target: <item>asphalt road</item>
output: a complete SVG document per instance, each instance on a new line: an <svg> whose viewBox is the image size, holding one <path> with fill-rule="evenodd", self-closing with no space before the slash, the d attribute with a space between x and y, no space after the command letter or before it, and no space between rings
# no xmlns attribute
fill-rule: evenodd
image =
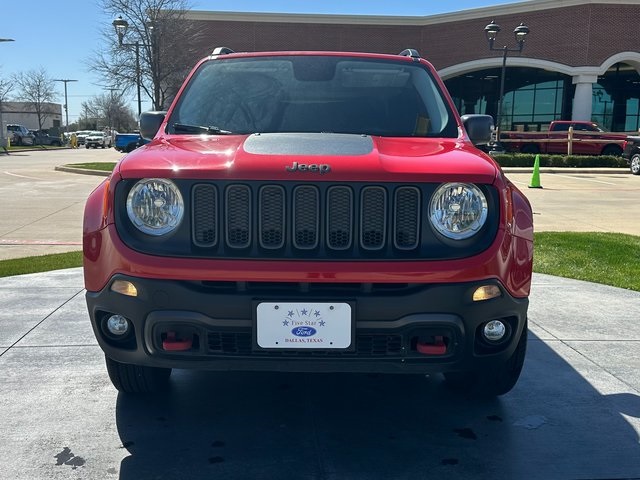
<svg viewBox="0 0 640 480"><path fill-rule="evenodd" d="M119 395L107 379L103 356L90 329L84 298L81 268L0 279L0 478L13 480L54 479L218 479L387 480L391 479L602 480L640 479L640 293L605 286L535 274L529 313L530 335L526 362L520 382L510 394L492 401L479 401L454 395L444 388L440 377L250 373L175 371L167 395L152 397ZM116 152L83 150L0 156L0 258L79 248L81 215L85 197L103 179L53 171L54 165L120 158ZM640 234L638 220L629 214L628 201L637 204L640 178L629 175L542 175L543 189L526 189L530 174L508 174L532 200L538 230L596 230ZM594 214L603 202L612 211Z"/></svg>

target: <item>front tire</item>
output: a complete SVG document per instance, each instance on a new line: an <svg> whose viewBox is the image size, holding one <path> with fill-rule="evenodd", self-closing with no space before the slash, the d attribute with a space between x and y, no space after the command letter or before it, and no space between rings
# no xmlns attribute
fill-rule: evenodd
<svg viewBox="0 0 640 480"><path fill-rule="evenodd" d="M166 388L168 383L171 372L171 368L161 368L119 363L105 356L107 370L112 383L117 390L123 393L129 393L136 394L157 392Z"/></svg>
<svg viewBox="0 0 640 480"><path fill-rule="evenodd" d="M640 154L635 154L631 157L630 164L630 169L632 174L635 175L640 175Z"/></svg>
<svg viewBox="0 0 640 480"><path fill-rule="evenodd" d="M602 150L602 155L617 156L621 156L623 152L623 151L621 147L617 145L608 145Z"/></svg>
<svg viewBox="0 0 640 480"><path fill-rule="evenodd" d="M521 335L514 353L503 364L486 371L450 372L444 374L446 385L451 389L457 392L479 397L493 397L503 395L509 392L516 384L520 376L523 366L527 347L528 329L526 320Z"/></svg>

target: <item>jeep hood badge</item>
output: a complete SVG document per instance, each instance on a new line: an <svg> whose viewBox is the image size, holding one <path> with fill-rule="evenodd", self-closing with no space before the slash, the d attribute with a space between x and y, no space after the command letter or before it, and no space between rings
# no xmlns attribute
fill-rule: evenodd
<svg viewBox="0 0 640 480"><path fill-rule="evenodd" d="M331 168L329 164L307 164L299 163L294 161L291 165L285 166L285 170L289 172L297 172L295 171L304 172L310 172L319 173L323 175L330 172Z"/></svg>

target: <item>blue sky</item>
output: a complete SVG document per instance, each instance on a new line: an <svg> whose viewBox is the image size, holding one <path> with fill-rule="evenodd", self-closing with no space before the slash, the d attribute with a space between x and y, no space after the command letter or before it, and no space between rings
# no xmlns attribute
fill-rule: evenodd
<svg viewBox="0 0 640 480"><path fill-rule="evenodd" d="M68 85L69 123L74 122L79 116L82 102L106 92L99 86L100 80L89 71L88 63L93 52L100 50L101 32L105 25L109 26L113 19L104 15L93 0L63 0L57 3L46 0L31 0L0 22L0 38L12 38L14 42L0 43L0 76L5 78L14 73L43 68L54 78L79 80ZM421 0L405 0L401 2L362 0L325 0L321 2L273 0L237 0L233 2L223 2L211 0L192 0L193 10L253 12L375 15L424 16L515 2L512 0L457 0L453 2ZM59 103L64 104L64 94L63 83L58 83ZM143 110L151 108L150 103L143 98ZM128 99L135 112L135 98Z"/></svg>

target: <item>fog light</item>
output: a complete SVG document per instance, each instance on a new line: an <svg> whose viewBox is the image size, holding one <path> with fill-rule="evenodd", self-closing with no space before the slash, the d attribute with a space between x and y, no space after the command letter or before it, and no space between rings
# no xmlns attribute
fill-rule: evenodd
<svg viewBox="0 0 640 480"><path fill-rule="evenodd" d="M109 332L115 336L119 336L120 337L126 334L129 330L129 321L124 317L120 315L113 315L108 318L106 325Z"/></svg>
<svg viewBox="0 0 640 480"><path fill-rule="evenodd" d="M122 280L115 280L111 286L111 291L122 294L128 296L137 297L138 294L137 289L134 284L128 281Z"/></svg>
<svg viewBox="0 0 640 480"><path fill-rule="evenodd" d="M486 285L479 287L474 291L473 296L473 301L475 302L488 300L494 298L501 296L501 291L499 287L495 285Z"/></svg>
<svg viewBox="0 0 640 480"><path fill-rule="evenodd" d="M506 327L500 320L494 320L489 322L484 326L483 330L483 334L486 340L493 342L497 342L503 339L506 333Z"/></svg>

